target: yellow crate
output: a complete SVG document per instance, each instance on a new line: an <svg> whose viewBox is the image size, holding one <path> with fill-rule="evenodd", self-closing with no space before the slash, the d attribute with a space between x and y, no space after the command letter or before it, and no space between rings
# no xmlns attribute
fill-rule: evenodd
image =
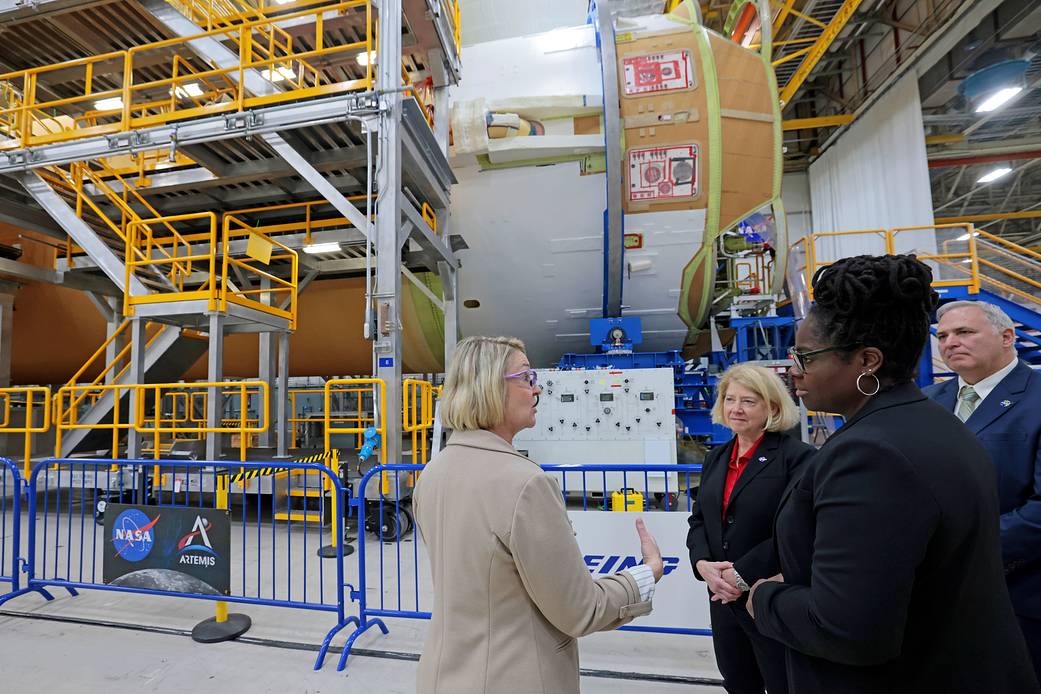
<svg viewBox="0 0 1041 694"><path fill-rule="evenodd" d="M620 491L612 492L611 499L611 509L613 512L634 511L644 511L644 498L642 494L630 488L627 488Z"/></svg>

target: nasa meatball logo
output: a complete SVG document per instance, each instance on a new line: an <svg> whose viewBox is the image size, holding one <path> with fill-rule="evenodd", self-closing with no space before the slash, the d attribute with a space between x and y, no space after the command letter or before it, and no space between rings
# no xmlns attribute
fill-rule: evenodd
<svg viewBox="0 0 1041 694"><path fill-rule="evenodd" d="M153 519L149 519L145 513L137 509L127 509L120 514L113 523L112 540L115 550L115 556L130 562L138 562L149 556L155 544L155 527L160 518L159 514Z"/></svg>
<svg viewBox="0 0 1041 694"><path fill-rule="evenodd" d="M197 514L191 531L181 538L177 545L178 555L178 564L211 567L215 566L218 557L211 544L208 533L212 526L209 520Z"/></svg>

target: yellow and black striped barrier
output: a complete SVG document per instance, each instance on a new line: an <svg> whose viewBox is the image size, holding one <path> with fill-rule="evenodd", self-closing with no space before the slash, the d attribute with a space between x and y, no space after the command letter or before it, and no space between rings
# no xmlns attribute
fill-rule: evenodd
<svg viewBox="0 0 1041 694"><path fill-rule="evenodd" d="M241 484L260 477L273 476L277 479L288 476L291 470L276 466L245 470L233 475L228 475L228 484ZM291 463L318 463L323 462L336 473L339 467L333 463L338 463L338 451L334 450L309 456L293 459Z"/></svg>

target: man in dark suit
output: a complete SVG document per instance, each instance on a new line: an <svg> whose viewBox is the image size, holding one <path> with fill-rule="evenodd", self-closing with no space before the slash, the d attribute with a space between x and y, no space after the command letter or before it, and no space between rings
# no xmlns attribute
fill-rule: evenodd
<svg viewBox="0 0 1041 694"><path fill-rule="evenodd" d="M957 415L977 437L989 454L997 470L1002 554L1010 595L1038 674L1041 680L1041 445L1041 374L1016 357L1014 323L999 307L983 302L959 301L943 305L937 310L938 321L937 334L941 356L957 377L925 389L927 395Z"/></svg>

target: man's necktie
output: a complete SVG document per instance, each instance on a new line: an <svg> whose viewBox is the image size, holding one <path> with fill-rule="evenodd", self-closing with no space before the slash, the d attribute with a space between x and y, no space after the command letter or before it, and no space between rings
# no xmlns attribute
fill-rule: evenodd
<svg viewBox="0 0 1041 694"><path fill-rule="evenodd" d="M970 417L978 405L980 398L978 394L972 386L967 385L960 388L958 398L956 410L955 412L957 417L964 422Z"/></svg>

